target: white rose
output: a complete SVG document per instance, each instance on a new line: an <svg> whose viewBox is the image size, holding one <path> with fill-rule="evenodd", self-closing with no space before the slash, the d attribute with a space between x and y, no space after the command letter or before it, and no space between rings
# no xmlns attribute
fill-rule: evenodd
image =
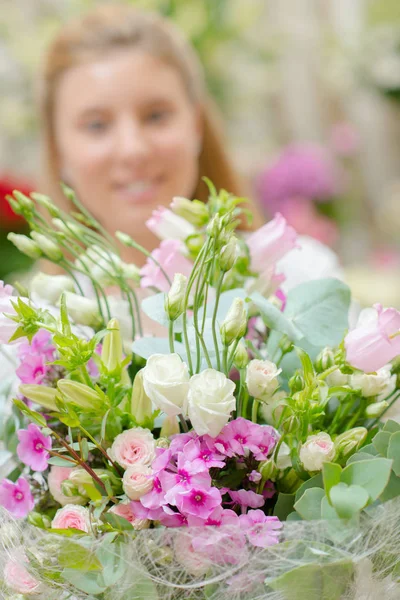
<svg viewBox="0 0 400 600"><path fill-rule="evenodd" d="M64 275L47 275L44 273L40 272L34 276L30 284L31 297L36 301L44 300L53 305L57 303L62 293L67 291L71 292L75 292L75 287L74 282L71 277Z"/></svg>
<svg viewBox="0 0 400 600"><path fill-rule="evenodd" d="M388 364L377 370L376 374L354 373L350 378L350 385L355 389L360 390L361 395L367 398L367 397L380 396L383 401L396 387L396 375L391 375L391 365Z"/></svg>
<svg viewBox="0 0 400 600"><path fill-rule="evenodd" d="M274 393L279 385L278 376L281 373L282 369L278 369L276 365L271 361L265 360L254 359L247 365L246 383L249 393L249 394L255 398L263 400L270 398Z"/></svg>
<svg viewBox="0 0 400 600"><path fill-rule="evenodd" d="M199 374L192 376L189 383L189 392L187 398L186 411L190 419L194 429L198 435L208 434L212 437L216 437L220 432L229 419L231 412L235 409L236 401L233 393L235 389L235 384L222 373L213 369L207 369Z"/></svg>
<svg viewBox="0 0 400 600"><path fill-rule="evenodd" d="M160 409L169 416L177 415L183 412L183 405L186 400L189 388L189 375L187 366L181 359L178 354L163 355L161 354L155 354L149 357L146 366L143 370L143 383L146 394L152 401L156 408Z"/></svg>
<svg viewBox="0 0 400 600"><path fill-rule="evenodd" d="M148 429L144 429L140 427L135 427L123 432L116 437L109 451L110 457L125 469L139 464L141 465L150 466L155 457L155 441L152 434Z"/></svg>
<svg viewBox="0 0 400 600"><path fill-rule="evenodd" d="M153 480L152 469L144 465L138 464L127 469L124 474L122 481L123 489L126 495L132 500L137 500L151 490L153 486Z"/></svg>
<svg viewBox="0 0 400 600"><path fill-rule="evenodd" d="M327 376L325 380L329 387L341 387L346 385L350 383L349 382L350 378L348 374L343 374L340 370L339 368L338 368L328 375Z"/></svg>
<svg viewBox="0 0 400 600"><path fill-rule="evenodd" d="M321 470L324 462L330 462L335 456L335 450L334 443L329 434L322 432L315 435L309 436L306 441L302 446L300 450L300 459L306 471L312 472Z"/></svg>

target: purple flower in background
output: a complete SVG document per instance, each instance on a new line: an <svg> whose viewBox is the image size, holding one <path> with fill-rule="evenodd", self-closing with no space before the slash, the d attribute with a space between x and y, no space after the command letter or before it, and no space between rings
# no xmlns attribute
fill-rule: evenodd
<svg viewBox="0 0 400 600"><path fill-rule="evenodd" d="M29 466L35 471L45 471L48 465L49 453L47 450L51 449L52 445L51 437L43 435L39 427L33 424L29 424L27 430L22 429L17 432L17 436L20 442L17 447L17 452L18 456L23 463Z"/></svg>
<svg viewBox="0 0 400 600"><path fill-rule="evenodd" d="M259 197L264 208L271 213L281 210L281 206L286 200L295 198L322 201L329 200L339 192L340 178L337 167L324 148L314 144L292 144L282 151L279 157L262 172L259 178L258 185Z"/></svg>
<svg viewBox="0 0 400 600"><path fill-rule="evenodd" d="M25 478L21 477L14 483L8 479L3 479L0 483L0 505L10 512L15 518L25 518L34 506L34 501L28 481Z"/></svg>
<svg viewBox="0 0 400 600"><path fill-rule="evenodd" d="M277 517L265 515L262 510L251 510L245 515L239 515L241 529L245 532L250 543L254 546L264 548L274 544L278 543L279 530L282 528L282 524Z"/></svg>

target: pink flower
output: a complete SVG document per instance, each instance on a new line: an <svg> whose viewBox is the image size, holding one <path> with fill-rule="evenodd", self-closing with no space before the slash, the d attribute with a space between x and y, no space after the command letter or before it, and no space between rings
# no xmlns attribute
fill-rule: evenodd
<svg viewBox="0 0 400 600"><path fill-rule="evenodd" d="M27 384L38 384L42 382L48 370L45 364L43 356L37 355L31 354L33 355L26 355L23 361L16 370L16 373L22 383Z"/></svg>
<svg viewBox="0 0 400 600"><path fill-rule="evenodd" d="M18 349L18 357L22 360L33 354L42 356L45 361L52 361L55 357L55 347L52 342L51 333L41 328L33 337L30 343L26 342L21 343Z"/></svg>
<svg viewBox="0 0 400 600"><path fill-rule="evenodd" d="M277 517L271 517L267 516L260 510L251 510L245 515L240 515L239 517L241 529L245 532L250 543L254 546L264 548L274 544L278 543L279 530L282 528L282 524Z"/></svg>
<svg viewBox="0 0 400 600"><path fill-rule="evenodd" d="M352 124L345 122L339 122L332 127L330 139L331 144L334 150L338 155L346 157L354 155L358 150L360 141L359 136Z"/></svg>
<svg viewBox="0 0 400 600"><path fill-rule="evenodd" d="M125 469L138 465L150 466L155 457L155 441L150 431L140 427L135 427L125 431L117 436L114 441L109 452L111 458Z"/></svg>
<svg viewBox="0 0 400 600"><path fill-rule="evenodd" d="M142 277L141 282L141 287L154 287L164 292L168 292L170 288L170 284L162 271L164 271L172 282L175 273L180 273L186 276L190 276L193 265L188 259L183 256L182 251L184 247L181 241L177 240L164 240L159 247L151 253L153 257L159 264L159 266L149 257L140 272Z"/></svg>
<svg viewBox="0 0 400 600"><path fill-rule="evenodd" d="M14 483L8 479L3 479L0 483L0 505L10 512L15 518L25 518L34 506L34 499L28 482L25 478L21 477Z"/></svg>
<svg viewBox="0 0 400 600"><path fill-rule="evenodd" d="M159 478L164 489L168 490L165 496L166 502L170 504L176 505L177 501L177 495L193 487L209 488L211 485L211 478L207 470L205 471L201 463L193 464L187 460L183 452L178 457L177 473L170 473L166 471L159 473Z"/></svg>
<svg viewBox="0 0 400 600"><path fill-rule="evenodd" d="M142 496L146 495L153 487L153 477L151 468L146 465L138 463L132 466L125 471L122 481L124 492L131 500L137 500Z"/></svg>
<svg viewBox="0 0 400 600"><path fill-rule="evenodd" d="M34 594L39 592L40 582L33 577L28 571L23 564L28 562L22 548L21 548L13 554L12 558L8 560L4 568L4 580L6 585L11 589L20 594L27 595Z"/></svg>
<svg viewBox="0 0 400 600"><path fill-rule="evenodd" d="M297 233L292 227L288 226L286 220L281 214L277 213L274 218L249 236L247 242L250 251L251 263L251 268L258 273L263 273L268 270L289 251L296 247Z"/></svg>
<svg viewBox="0 0 400 600"><path fill-rule="evenodd" d="M176 239L184 241L189 235L192 235L196 231L194 226L185 219L174 213L170 210L160 205L156 210L154 210L150 219L146 221L146 225L150 231L156 235L160 240L172 239Z"/></svg>
<svg viewBox="0 0 400 600"><path fill-rule="evenodd" d="M392 360L400 354L400 312L393 308L383 309L382 304L374 304L374 311L363 311L355 329L349 332L345 339L346 357L348 362L354 367L368 373L376 371Z"/></svg>
<svg viewBox="0 0 400 600"><path fill-rule="evenodd" d="M86 504L86 499L80 496L67 497L63 494L61 490L61 486L62 482L68 479L74 468L58 466L53 465L50 469L48 476L48 482L49 490L51 494L56 501L63 506L70 504Z"/></svg>
<svg viewBox="0 0 400 600"><path fill-rule="evenodd" d="M200 442L200 440L191 440L184 446L183 451L186 460L189 461L194 469L203 470L208 470L213 467L222 468L225 466L225 456L214 451L207 446L204 442Z"/></svg>
<svg viewBox="0 0 400 600"><path fill-rule="evenodd" d="M186 515L191 515L198 516L206 520L216 506L221 505L221 495L218 489L212 486L210 489L197 488L194 487L177 495L176 500L176 505L180 512Z"/></svg>
<svg viewBox="0 0 400 600"><path fill-rule="evenodd" d="M241 506L242 510L248 507L254 508L258 508L264 506L265 501L263 496L254 492L250 490L245 490L241 489L236 491L230 489L228 492L233 501Z"/></svg>
<svg viewBox="0 0 400 600"><path fill-rule="evenodd" d="M88 533L90 530L90 514L88 509L82 506L78 506L69 504L57 511L51 525L51 528L56 529L76 529Z"/></svg>
<svg viewBox="0 0 400 600"><path fill-rule="evenodd" d="M17 445L17 452L18 456L23 463L31 467L35 471L43 471L47 469L48 465L48 461L50 454L46 451L52 448L52 440L50 436L43 435L39 427L34 424L29 424L27 430L20 430L16 433L20 443Z"/></svg>
<svg viewBox="0 0 400 600"><path fill-rule="evenodd" d="M132 510L131 503L120 503L115 505L108 511L116 515L125 519L130 522L135 530L140 530L148 528L151 522L147 519L143 519L137 518Z"/></svg>
<svg viewBox="0 0 400 600"><path fill-rule="evenodd" d="M165 490L164 490L160 480L157 476L153 476L153 486L152 490L147 493L140 498L140 503L146 508L152 510L157 509L166 504L165 495Z"/></svg>

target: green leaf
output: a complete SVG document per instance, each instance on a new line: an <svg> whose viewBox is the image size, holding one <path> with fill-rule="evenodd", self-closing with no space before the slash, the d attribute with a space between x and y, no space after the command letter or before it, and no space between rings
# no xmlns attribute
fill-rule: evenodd
<svg viewBox="0 0 400 600"><path fill-rule="evenodd" d="M384 458L375 458L373 459L352 463L346 467L342 472L341 481L349 485L357 485L364 488L368 492L371 502L375 501L383 491L388 483L392 466L392 461Z"/></svg>
<svg viewBox="0 0 400 600"><path fill-rule="evenodd" d="M170 354L169 342L167 338L149 337L142 337L142 338L135 340L132 346L132 351L136 354L146 359L148 359L151 355L156 353L163 354ZM186 359L186 352L184 344L178 342L174 342L175 352L179 354L184 362Z"/></svg>
<svg viewBox="0 0 400 600"><path fill-rule="evenodd" d="M339 345L348 327L348 313L351 295L349 287L337 279L330 278L310 281L300 284L289 291L284 316L293 324L296 329L302 333L309 343L318 347L332 346Z"/></svg>
<svg viewBox="0 0 400 600"><path fill-rule="evenodd" d="M331 488L338 484L339 484L342 470L341 466L335 463L324 462L322 471L323 475L324 486L327 497L330 499L330 492Z"/></svg>
<svg viewBox="0 0 400 600"><path fill-rule="evenodd" d="M300 499L294 505L295 510L297 511L304 520L321 520L321 504L322 500L325 496L324 490L320 488L310 488L312 489L307 489Z"/></svg>
<svg viewBox="0 0 400 600"><path fill-rule="evenodd" d="M393 464L392 468L394 472L397 476L400 476L400 431L392 434L390 440L387 452L387 459L393 459Z"/></svg>
<svg viewBox="0 0 400 600"><path fill-rule="evenodd" d="M98 573L88 572L80 572L72 568L66 568L61 573L62 577L76 588L88 594L94 595L103 593L106 588L103 580Z"/></svg>
<svg viewBox="0 0 400 600"><path fill-rule="evenodd" d="M309 489L317 487L323 489L323 480L322 473L318 473L318 474L312 477L303 483L298 489L295 496L296 501L298 501L307 489Z"/></svg>
<svg viewBox="0 0 400 600"><path fill-rule="evenodd" d="M304 374L304 378L306 385L311 385L315 377L315 373L313 365L310 357L305 350L299 347L294 347L295 351L300 359L303 369Z"/></svg>
<svg viewBox="0 0 400 600"><path fill-rule="evenodd" d="M103 519L113 527L119 531L133 531L133 527L131 523L126 519L115 514L111 512L107 512L109 513L104 514Z"/></svg>
<svg viewBox="0 0 400 600"><path fill-rule="evenodd" d="M75 465L71 462L58 457L54 457L54 456L48 460L48 464L53 465L65 467L69 467L70 468L74 466Z"/></svg>
<svg viewBox="0 0 400 600"><path fill-rule="evenodd" d="M164 307L166 294L162 292L150 296L141 301L141 307L144 313L152 320L160 324L166 328L165 336L167 336L169 324L169 319ZM183 324L182 317L180 317L174 321L174 331L180 334L183 330Z"/></svg>
<svg viewBox="0 0 400 600"><path fill-rule="evenodd" d="M400 431L400 424L395 421L389 419L384 425L383 427L383 431L391 433L396 433Z"/></svg>
<svg viewBox="0 0 400 600"><path fill-rule="evenodd" d="M346 464L348 465L353 463L356 462L373 459L376 456L362 451L356 453L349 458Z"/></svg>
<svg viewBox="0 0 400 600"><path fill-rule="evenodd" d="M330 491L330 500L339 517L345 519L350 519L363 509L367 504L369 500L369 494L364 488L358 485L348 485L342 482L332 487Z"/></svg>
<svg viewBox="0 0 400 600"><path fill-rule="evenodd" d="M372 441L372 444L379 454L387 458L387 451L389 443L392 433L385 431L381 431L376 434Z"/></svg>
<svg viewBox="0 0 400 600"><path fill-rule="evenodd" d="M258 292L254 292L250 296L253 303L259 308L263 321L269 328L280 332L287 335L291 341L295 342L304 337L303 333L296 328L291 321L287 319L285 315L281 311Z"/></svg>
<svg viewBox="0 0 400 600"><path fill-rule="evenodd" d="M329 564L307 564L296 568L280 576L273 580L266 580L267 586L283 593L282 597L286 600L340 600L347 588L351 584L354 568L352 562L348 560L342 559Z"/></svg>
<svg viewBox="0 0 400 600"><path fill-rule="evenodd" d="M389 481L383 492L380 497L380 502L386 502L392 499L396 498L400 496L400 477L396 476L393 470L390 475Z"/></svg>
<svg viewBox="0 0 400 600"><path fill-rule="evenodd" d="M14 399L13 401L16 407L26 416L34 423L41 427L46 427L47 425L46 419L40 414L28 408L26 404L22 400Z"/></svg>
<svg viewBox="0 0 400 600"><path fill-rule="evenodd" d="M276 516L282 521L286 520L287 516L293 511L295 500L295 494L288 494L280 492L276 503L274 509L274 516Z"/></svg>
<svg viewBox="0 0 400 600"><path fill-rule="evenodd" d="M65 541L63 543L58 556L58 560L61 566L69 569L80 570L85 572L94 571L100 571L102 567L101 563L94 553L89 549L77 543L70 541Z"/></svg>

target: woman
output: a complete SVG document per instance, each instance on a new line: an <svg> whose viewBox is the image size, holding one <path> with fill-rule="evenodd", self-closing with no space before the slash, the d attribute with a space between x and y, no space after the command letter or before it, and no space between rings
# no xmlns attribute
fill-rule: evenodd
<svg viewBox="0 0 400 600"><path fill-rule="evenodd" d="M101 6L63 28L49 48L45 57L40 93L40 102L46 166L46 190L57 203L66 207L67 201L60 194L59 181L63 180L74 188L83 205L111 232L122 229L150 251L158 245L157 238L143 225L158 205L167 206L175 195L207 200L207 189L201 178L207 175L216 186L241 196L243 192L227 157L213 109L205 87L202 71L194 51L171 24L155 14L140 12L130 6ZM144 258L132 249L124 258L142 265ZM256 226L262 222L255 214Z"/></svg>

